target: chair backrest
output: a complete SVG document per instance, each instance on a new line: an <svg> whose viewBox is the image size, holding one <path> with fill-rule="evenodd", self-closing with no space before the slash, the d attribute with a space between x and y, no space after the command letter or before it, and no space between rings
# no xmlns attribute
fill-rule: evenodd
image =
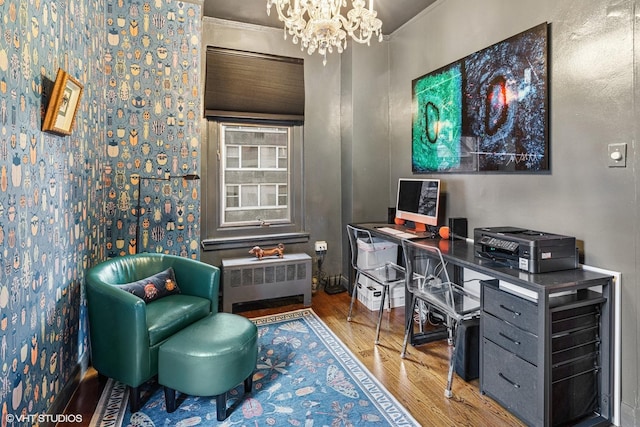
<svg viewBox="0 0 640 427"><path fill-rule="evenodd" d="M451 283L446 264L443 258L440 250L436 247L425 244L418 244L405 238L402 242L403 252L407 276L414 278L406 284L413 290L417 287L424 288L440 283Z"/></svg>
<svg viewBox="0 0 640 427"><path fill-rule="evenodd" d="M107 284L116 285L128 283L143 279L152 275L160 272L173 265L176 261L180 261L179 257L171 255L152 253L140 253L142 254L128 255L109 259L102 262L91 268L86 276L90 280L97 279Z"/></svg>
<svg viewBox="0 0 640 427"><path fill-rule="evenodd" d="M446 263L439 248L425 243L417 243L405 239L402 243L405 262L406 276L406 284L408 291L420 298L430 302L453 315L470 312L479 309L479 301L476 296L470 294L461 287L451 281Z"/></svg>

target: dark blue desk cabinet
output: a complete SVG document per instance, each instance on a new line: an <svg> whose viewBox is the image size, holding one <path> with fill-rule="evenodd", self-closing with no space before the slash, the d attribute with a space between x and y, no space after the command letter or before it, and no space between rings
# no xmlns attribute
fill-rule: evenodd
<svg viewBox="0 0 640 427"><path fill-rule="evenodd" d="M418 240L421 244L439 246L447 263L454 266L456 283L463 283L465 269L493 278L482 282L481 297L480 391L492 398L527 424L535 426L550 426L567 423L586 426L609 425L612 417L613 376L613 288L611 276L579 269L533 274L500 265L475 256L473 244L462 240L446 241L426 238ZM375 230L383 224L360 224L378 236L399 243L394 236Z"/></svg>

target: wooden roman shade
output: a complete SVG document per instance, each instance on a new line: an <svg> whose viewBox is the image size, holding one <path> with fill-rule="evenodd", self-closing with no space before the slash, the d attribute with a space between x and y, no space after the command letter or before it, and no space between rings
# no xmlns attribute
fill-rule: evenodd
<svg viewBox="0 0 640 427"><path fill-rule="evenodd" d="M299 122L304 120L304 59L277 56L213 47L208 47L206 59L206 71L204 108L206 117L238 118L294 121Z"/></svg>

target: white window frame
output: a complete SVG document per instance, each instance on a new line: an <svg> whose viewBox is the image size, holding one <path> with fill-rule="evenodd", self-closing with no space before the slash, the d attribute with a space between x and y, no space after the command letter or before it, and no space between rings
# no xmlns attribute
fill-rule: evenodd
<svg viewBox="0 0 640 427"><path fill-rule="evenodd" d="M204 198L202 208L203 246L218 245L220 240L231 241L249 236L262 236L277 235L284 236L307 235L304 224L304 187L303 126L297 123L283 122L266 123L262 121L219 119L208 121L207 136L206 158L202 166L202 193ZM289 129L289 141L286 148L288 156L287 195L288 216L285 220L274 221L257 218L253 221L235 222L224 222L223 207L226 203L223 174L226 166L226 152L221 139L224 131L223 126L238 126L273 126ZM285 186L284 182L265 182L266 185L281 184L276 190L275 197L276 205L281 205L281 188ZM266 168L261 171L281 171L280 163L283 157L279 148L276 152L276 168ZM241 168L242 155L238 149L238 167L226 170L246 171L251 168ZM281 144L272 146L284 148Z"/></svg>
<svg viewBox="0 0 640 427"><path fill-rule="evenodd" d="M286 224L291 223L291 213L288 204L283 206L273 205L262 205L262 189L268 186L276 186L276 195L280 186L291 188L289 169L291 168L291 159L287 159L286 167L279 167L279 148L285 148L290 154L292 139L291 135L293 127L276 124L250 124L226 122L220 122L219 147L222 154L219 178L221 198L220 209L220 227L232 227L253 226L267 223L272 224ZM259 132L286 135L286 146L265 144L239 144L227 143L226 139L227 133L236 132ZM264 181L257 180L247 183L227 182L227 174L232 172L254 174L270 172L281 172L286 174L286 182L272 182L268 179ZM238 189L238 206L228 206L228 190L230 186ZM244 157L247 149L256 149L257 153L256 164L247 166ZM274 149L275 167L261 167L265 161L266 149ZM244 187L257 187L255 205L246 200L247 194L242 191ZM235 213L251 215L251 211L256 212L255 218L240 220L227 220L227 216ZM237 165L228 166L228 153L232 148L237 154ZM273 212L282 211L283 215L276 218L267 218L269 210ZM287 200L291 200L291 194L287 194Z"/></svg>

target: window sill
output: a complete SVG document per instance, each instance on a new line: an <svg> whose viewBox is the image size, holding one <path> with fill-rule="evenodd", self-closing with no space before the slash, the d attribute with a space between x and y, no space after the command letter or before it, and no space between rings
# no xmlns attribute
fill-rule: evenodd
<svg viewBox="0 0 640 427"><path fill-rule="evenodd" d="M264 235L258 235L238 237L222 238L211 238L201 240L201 246L203 251L210 251L245 248L257 245L275 245L279 243L287 244L302 243L308 243L311 234L307 232L297 232L295 233L288 233Z"/></svg>

